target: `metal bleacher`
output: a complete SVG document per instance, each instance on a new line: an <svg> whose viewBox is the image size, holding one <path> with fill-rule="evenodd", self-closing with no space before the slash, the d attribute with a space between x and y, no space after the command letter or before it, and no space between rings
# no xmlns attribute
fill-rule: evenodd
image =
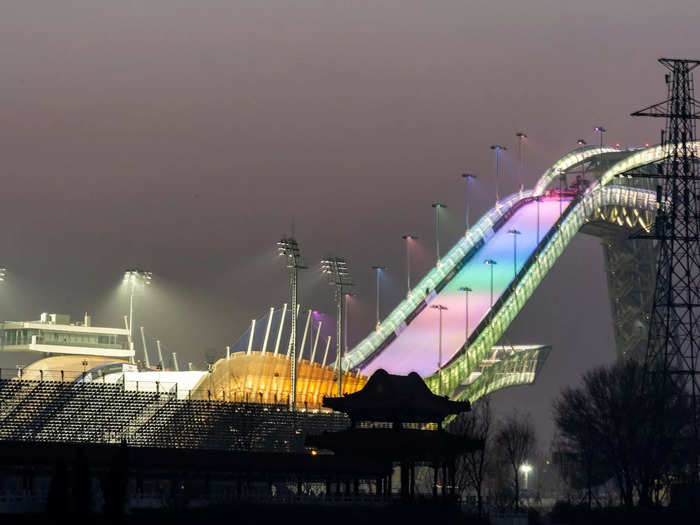
<svg viewBox="0 0 700 525"><path fill-rule="evenodd" d="M325 430L338 430L349 426L349 421L344 414L301 410L293 413L286 406L255 403L240 403L194 399L178 399L173 392L147 392L124 390L123 385L118 383L44 381L14 379L0 379L0 440L54 442L126 443L133 446L244 451L298 452L303 450L304 437L308 433L319 433Z"/></svg>

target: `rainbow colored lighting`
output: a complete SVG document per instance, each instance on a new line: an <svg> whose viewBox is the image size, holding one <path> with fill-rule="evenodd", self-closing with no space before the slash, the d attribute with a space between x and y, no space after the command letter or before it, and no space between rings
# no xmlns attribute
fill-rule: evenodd
<svg viewBox="0 0 700 525"><path fill-rule="evenodd" d="M360 366L366 374L382 365L394 374L417 369L422 375L431 373L437 346L437 323L429 321L429 309L424 309L408 323L409 316L438 297L453 313L462 312L461 321L456 317L447 324L450 328L458 347L442 346L453 359L442 369L440 391L451 392L467 381L470 373L486 356L587 218L607 206L618 206L635 210L655 212L658 206L653 192L627 187L604 186L616 176L636 167L662 160L670 151L668 147L655 146L632 154L616 164L605 173L600 184L592 184L552 235L546 236L559 215L559 196L540 198L540 237L544 239L538 255L534 256L532 212L537 210L536 202L520 202L543 193L559 174L591 157L620 150L613 148L584 147L568 154L543 174L533 191L525 191L502 200L476 223L421 281L375 331L349 352L343 364L344 369ZM513 264L501 264L502 272L494 271L494 301L507 289L509 293L497 306L497 311L488 312L484 305L484 288L490 285L490 268L480 263L487 258L513 260L513 242L507 231L516 228L524 233L517 244L518 280L514 288L508 288L513 272ZM481 331L472 335L469 348L463 346L466 325L464 294L457 291L467 285L478 292L469 298L469 328L470 334L486 315L493 316ZM456 266L475 245L481 241L485 242L465 266L452 277ZM498 221L511 212L516 205L522 206L494 233L494 227ZM425 380L437 392L437 374ZM450 281L437 295L434 289L444 280ZM368 357L384 344L380 354L368 361ZM412 344L398 343L401 339L412 340ZM415 337L404 337L402 332L410 333ZM700 146L700 142L695 142L693 148ZM393 336L398 337L386 345ZM525 264L529 267L522 273Z"/></svg>
<svg viewBox="0 0 700 525"><path fill-rule="evenodd" d="M538 203L533 201L526 204L516 211L510 219L495 232L491 231L488 240L437 295L431 295L427 302L446 306L447 310L443 311L443 357L448 362L463 345L465 340L466 317L465 298L461 288L468 287L473 290L469 295L469 334L473 331L490 310L491 266L493 270L494 302L513 281L513 241L509 230L521 231L517 245L517 268L520 269L536 247L537 208L540 208L540 230L547 232L559 217L559 198L544 198ZM438 312L425 307L412 321L396 339L362 369L363 375L370 375L380 367L396 374L407 374L414 371L425 377L435 372L438 352ZM495 260L495 265L485 265L483 261ZM567 197L565 206L571 201Z"/></svg>

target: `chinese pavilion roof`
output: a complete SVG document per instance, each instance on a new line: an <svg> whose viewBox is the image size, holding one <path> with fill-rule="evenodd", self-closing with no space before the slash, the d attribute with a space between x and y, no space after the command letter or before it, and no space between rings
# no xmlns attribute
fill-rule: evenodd
<svg viewBox="0 0 700 525"><path fill-rule="evenodd" d="M414 372L404 376L390 374L383 369L379 369L370 378L365 386L359 391L339 397L325 397L322 406L348 414L353 421L375 421L404 423L441 423L447 416L471 410L468 401L458 402L449 400L446 396L434 395L419 375Z"/></svg>

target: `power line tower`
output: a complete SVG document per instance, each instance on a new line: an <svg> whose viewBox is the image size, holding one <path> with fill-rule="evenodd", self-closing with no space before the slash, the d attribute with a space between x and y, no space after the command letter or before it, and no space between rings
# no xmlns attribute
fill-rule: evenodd
<svg viewBox="0 0 700 525"><path fill-rule="evenodd" d="M668 99L631 114L637 116L666 118L666 126L661 141L666 154L663 164L658 166L657 199L659 203L654 229L648 237L657 240L659 252L656 273L656 281L651 314L646 357L655 383L663 388L669 387L685 398L692 413L688 437L691 441L688 451L692 487L697 484L699 443L698 404L700 400L700 183L698 178L697 155L694 142L697 114L692 72L700 63L696 60L662 58L658 61L669 70L665 77L668 88Z"/></svg>

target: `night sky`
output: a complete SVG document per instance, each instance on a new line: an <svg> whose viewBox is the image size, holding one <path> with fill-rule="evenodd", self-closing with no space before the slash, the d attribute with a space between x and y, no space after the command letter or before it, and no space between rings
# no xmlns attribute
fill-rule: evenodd
<svg viewBox="0 0 700 525"><path fill-rule="evenodd" d="M139 301L141 323L184 361L200 362L207 349L220 351L246 329L250 319L287 300L286 274L273 246L293 225L309 269L302 276L301 300L332 314L332 292L318 271L318 260L328 252L349 258L358 294L350 311L351 341L358 341L372 328L374 315L374 263L388 266L382 298L387 311L406 292L402 234L422 237L413 258L414 282L430 268L434 252L432 200L446 203L441 240L445 251L464 230L464 190L461 174L467 170L480 176L470 198L473 222L492 205L495 195L492 143L508 146L501 194L516 191L516 131L528 133L524 178L528 187L581 137L594 144L593 125L607 127L606 142L632 146L656 142L662 122L628 117L630 112L664 98L663 68L655 61L660 56L700 58L698 0L652 1L357 1L69 1L57 2L8 0L0 4L0 240L0 264L9 270L1 290L0 319L33 320L43 311L93 315L94 324L120 325L128 304L119 287L124 268L138 265L154 272L154 285ZM572 244L508 332L509 343L552 343L554 349L537 385L507 390L494 395L499 412L530 411L548 440L551 400L563 385L577 382L583 370L615 359L600 240L582 235ZM1 356L3 367L32 360L30 355Z"/></svg>

